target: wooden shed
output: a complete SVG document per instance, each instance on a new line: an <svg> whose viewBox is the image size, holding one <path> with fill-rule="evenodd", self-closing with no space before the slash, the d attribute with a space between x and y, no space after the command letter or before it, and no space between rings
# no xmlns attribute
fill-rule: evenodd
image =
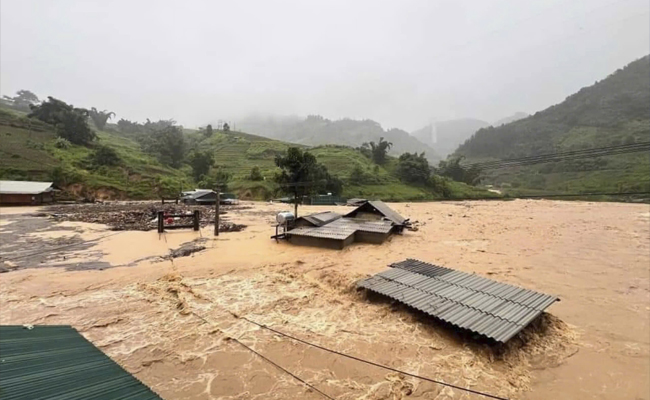
<svg viewBox="0 0 650 400"><path fill-rule="evenodd" d="M0 205L38 205L50 203L54 201L54 190L52 182L18 181L0 181Z"/></svg>

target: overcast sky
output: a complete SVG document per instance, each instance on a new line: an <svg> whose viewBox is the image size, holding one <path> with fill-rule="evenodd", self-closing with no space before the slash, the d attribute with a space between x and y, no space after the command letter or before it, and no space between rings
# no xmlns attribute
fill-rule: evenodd
<svg viewBox="0 0 650 400"><path fill-rule="evenodd" d="M112 110L125 119L172 118L189 127L254 113L307 115L316 113L329 118L351 117L376 119L386 128L397 127L411 131L431 121L470 117L493 121L521 110L531 113L563 100L566 96L650 52L650 5L648 0L465 0L392 0L196 1L0 0L0 89L3 95L27 88L41 97L54 96L79 106Z"/></svg>

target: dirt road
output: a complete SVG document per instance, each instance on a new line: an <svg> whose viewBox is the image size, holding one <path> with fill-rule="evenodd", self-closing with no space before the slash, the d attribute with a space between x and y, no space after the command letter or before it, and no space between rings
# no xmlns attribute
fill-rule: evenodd
<svg viewBox="0 0 650 400"><path fill-rule="evenodd" d="M246 230L212 237L210 226L199 232L111 232L101 225L72 222L60 223L0 209L0 254L8 272L0 274L0 324L71 324L96 345L166 399L257 399L316 398L320 397L228 337L238 339L337 399L477 399L481 397L382 370L296 343L273 334L235 316L242 316L307 340L400 369L498 395L518 399L650 399L650 209L647 205L519 200L507 202L418 203L390 205L405 216L419 222L420 231L397 236L383 245L355 244L342 251L300 247L272 241L274 214L287 206L256 203L253 208L233 212L233 219L248 226ZM506 346L495 349L400 306L354 291L355 280L383 270L388 263L408 256L558 296L562 299L548 310L552 314ZM184 258L167 258L170 250L203 236L207 249ZM65 237L72 245L41 258L31 255L30 246L47 244ZM33 260L16 268L18 260L7 259L27 255ZM337 207L300 207L302 213ZM74 268L96 262L101 268Z"/></svg>

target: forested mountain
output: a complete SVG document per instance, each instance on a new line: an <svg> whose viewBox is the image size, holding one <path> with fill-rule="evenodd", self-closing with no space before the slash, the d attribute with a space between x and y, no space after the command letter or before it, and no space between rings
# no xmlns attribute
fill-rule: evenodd
<svg viewBox="0 0 650 400"><path fill-rule="evenodd" d="M552 106L529 117L502 126L482 128L457 149L456 155L466 157L468 162L522 157L650 141L650 56L646 56L633 62L602 80L566 98L562 103ZM648 154L637 153L616 156L596 157L592 159L563 161L532 167L522 167L488 174L489 180L495 183L509 183L537 189L584 189L588 188L631 189L650 188L650 179Z"/></svg>
<svg viewBox="0 0 650 400"><path fill-rule="evenodd" d="M469 118L435 122L434 124L426 126L421 129L411 133L412 136L435 149L438 154L443 158L452 153L456 150L458 146L474 134L478 129L489 126L488 122L476 119Z"/></svg>
<svg viewBox="0 0 650 400"><path fill-rule="evenodd" d="M497 127L525 118L529 116L530 115L524 112L517 112L512 115L498 120L491 124L492 126Z"/></svg>
<svg viewBox="0 0 650 400"><path fill-rule="evenodd" d="M432 162L436 162L441 158L432 147L412 136L405 131L396 128L384 130L378 122L369 119L363 120L344 119L332 121L321 116L309 116L303 119L296 117L248 117L237 122L237 127L242 130L280 140L307 145L321 145L332 144L358 147L367 142L379 142L381 137L393 144L389 153L396 156L406 152L415 152L420 153L424 151L427 158Z"/></svg>

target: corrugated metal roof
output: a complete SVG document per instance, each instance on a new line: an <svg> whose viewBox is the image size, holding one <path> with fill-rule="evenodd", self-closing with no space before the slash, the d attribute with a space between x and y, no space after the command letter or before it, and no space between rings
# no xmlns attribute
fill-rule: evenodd
<svg viewBox="0 0 650 400"><path fill-rule="evenodd" d="M387 296L454 325L488 337L500 342L506 342L518 333L558 299L557 297L502 283L476 275L441 267L415 260L408 259L402 262L391 264L393 268L359 282L358 286Z"/></svg>
<svg viewBox="0 0 650 400"><path fill-rule="evenodd" d="M330 228L328 224L327 226L321 227L301 227L293 229L287 232L287 236L303 236L319 238L323 238L340 240L344 240L355 233L355 229L346 229Z"/></svg>
<svg viewBox="0 0 650 400"><path fill-rule="evenodd" d="M342 217L342 215L334 212L327 211L327 212L316 213L301 217L309 222L314 225L319 227L325 225Z"/></svg>
<svg viewBox="0 0 650 400"><path fill-rule="evenodd" d="M38 194L51 191L53 190L52 186L52 182L19 181L0 181L0 194Z"/></svg>
<svg viewBox="0 0 650 400"><path fill-rule="evenodd" d="M369 204L375 208L387 218L396 224L401 225L405 223L406 219L392 209L382 201L369 201Z"/></svg>
<svg viewBox="0 0 650 400"><path fill-rule="evenodd" d="M184 199L198 199L207 195L214 194L214 198L216 198L216 194L217 193L212 190L202 189L196 189L196 190L189 192L184 192L183 196L181 197Z"/></svg>
<svg viewBox="0 0 650 400"><path fill-rule="evenodd" d="M107 399L140 400L161 399L157 395L104 354L70 326L34 326L32 330L21 326L0 326L0 396L3 400L18 399L83 400L88 399Z"/></svg>
<svg viewBox="0 0 650 400"><path fill-rule="evenodd" d="M287 232L288 235L316 237L319 238L327 238L340 240L344 240L357 231L376 233L389 233L394 225L389 221L367 221L350 218L341 218L325 225L313 227L301 227L293 229Z"/></svg>
<svg viewBox="0 0 650 400"><path fill-rule="evenodd" d="M345 215L345 217L355 217L359 212L367 210L377 212L397 225L403 225L408 220L403 217L393 210L387 205L381 201L376 201L369 201L365 202L358 207L354 210Z"/></svg>
<svg viewBox="0 0 650 400"><path fill-rule="evenodd" d="M392 230L393 225L391 221L385 221L381 220L371 221L349 218L342 218L328 225L328 227L334 227L339 226L344 227L348 227L352 228L356 231L368 232L375 233L388 233Z"/></svg>

